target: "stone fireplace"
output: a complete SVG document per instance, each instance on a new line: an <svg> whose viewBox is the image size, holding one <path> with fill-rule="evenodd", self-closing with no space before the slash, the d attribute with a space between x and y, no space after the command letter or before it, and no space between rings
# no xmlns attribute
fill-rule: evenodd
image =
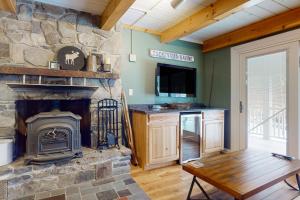
<svg viewBox="0 0 300 200"><path fill-rule="evenodd" d="M52 197L58 199L91 199L86 196L91 194L100 199L105 195L116 197L125 192L131 195L133 199L148 199L144 193L132 179L130 173L130 150L122 146L118 149L110 149L100 152L96 150L98 140L97 133L97 102L106 98L116 99L120 103L121 87L120 73L121 57L121 26L117 25L110 31L105 31L98 28L99 17L86 13L45 4L30 0L17 0L17 15L0 11L0 67L23 67L34 74L8 74L0 73L0 138L13 138L15 143L16 160L9 165L0 167L0 199L40 199ZM59 81L52 76L50 81L46 75L39 76L36 68L43 69L48 69L48 60L55 60L58 50L66 46L74 46L82 50L86 56L92 51L103 53L110 56L114 76L111 80L107 76L92 78L88 78L80 76L68 77L59 77ZM64 154L68 156L80 156L82 149L83 157L73 159L65 163L52 163L45 165L24 165L24 153L32 161L44 161L46 155L57 156L65 159ZM59 112L53 112L53 101L59 101ZM55 82L73 84L64 86L48 85ZM45 80L45 85L39 83ZM112 184L119 186L113 188Z"/></svg>
<svg viewBox="0 0 300 200"><path fill-rule="evenodd" d="M45 4L33 1L23 0L17 0L18 14L0 12L0 66L9 66L48 69L48 60L55 60L58 50L66 46L74 46L82 50L86 57L92 50L110 56L113 72L118 77L120 73L121 49L121 39L120 26L117 26L110 31L105 31L98 28L99 17L86 13ZM16 145L16 155L21 155L25 153L26 127L26 119L42 112L50 112L49 103L53 100L59 100L67 107L63 111L69 111L82 117L80 124L81 139L83 146L97 148L97 102L102 99L111 98L120 101L121 87L121 82L119 78L111 79L100 79L94 78L73 77L71 81L74 87L42 87L36 86L39 79L48 80L49 77L45 76L41 78L37 75L26 75L26 83L35 84L35 87L23 87L24 76L12 74L0 74L0 93L6 95L0 95L0 138L11 138L15 139ZM79 110L75 110L69 106L80 100L88 100L88 105L85 104L82 110L87 110L87 113L83 113ZM38 104L42 104L37 112L33 112L29 111L25 116L20 116L22 109L26 107L35 108ZM59 77L63 79L70 83L70 78ZM23 86L21 87L11 87L12 84ZM50 77L53 83L56 77ZM88 85L93 87L80 87ZM75 105L83 106L79 104Z"/></svg>

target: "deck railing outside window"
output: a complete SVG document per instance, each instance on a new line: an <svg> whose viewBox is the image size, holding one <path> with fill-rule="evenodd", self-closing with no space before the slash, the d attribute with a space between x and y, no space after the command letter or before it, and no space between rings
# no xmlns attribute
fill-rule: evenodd
<svg viewBox="0 0 300 200"><path fill-rule="evenodd" d="M265 139L282 139L286 140L287 136L286 121L286 108L278 109L270 109L270 111L271 115L269 117L265 118L263 116L263 109L261 108L249 108L248 111L249 111L248 118L249 116L248 123L248 132L251 136L252 135L260 136Z"/></svg>

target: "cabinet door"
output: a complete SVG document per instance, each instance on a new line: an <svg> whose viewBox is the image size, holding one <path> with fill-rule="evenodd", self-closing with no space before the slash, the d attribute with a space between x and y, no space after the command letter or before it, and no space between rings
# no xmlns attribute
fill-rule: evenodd
<svg viewBox="0 0 300 200"><path fill-rule="evenodd" d="M178 128L177 124L170 124L168 125L163 127L164 137L164 157L167 159L175 160L178 159L179 154L178 143L179 136L178 133Z"/></svg>
<svg viewBox="0 0 300 200"><path fill-rule="evenodd" d="M158 125L150 125L149 128L149 164L153 164L166 162L168 161L177 160L179 156L178 141L179 134L178 131L178 124L176 123L168 123L170 124Z"/></svg>
<svg viewBox="0 0 300 200"><path fill-rule="evenodd" d="M204 120L203 123L203 153L209 153L216 152L222 150L223 150L224 132L224 120Z"/></svg>
<svg viewBox="0 0 300 200"><path fill-rule="evenodd" d="M149 126L149 141L148 139L149 145L149 162L150 164L160 162L164 159L164 137L163 126L156 126L153 125Z"/></svg>

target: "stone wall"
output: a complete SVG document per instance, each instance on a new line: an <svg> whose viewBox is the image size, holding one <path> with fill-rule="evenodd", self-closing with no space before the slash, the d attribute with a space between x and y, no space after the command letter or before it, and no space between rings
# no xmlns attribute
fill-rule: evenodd
<svg viewBox="0 0 300 200"><path fill-rule="evenodd" d="M110 56L113 70L114 73L120 73L121 53L121 35L119 26L114 27L112 31L105 31L98 28L99 16L93 16L87 13L77 11L44 4L29 0L17 0L17 15L0 11L0 65L35 67L48 68L48 60L55 60L58 50L65 46L75 46L81 49L85 55L92 51L103 53ZM14 137L16 124L15 121L15 100L31 99L72 99L91 98L91 103L90 110L92 114L92 137L96 138L96 102L104 98L109 98L120 99L121 83L119 79L111 82L111 93L98 82L99 86L98 90L75 90L67 89L63 90L45 89L13 89L7 86L6 83L22 81L20 76L14 76L0 75L0 137ZM108 80L103 80L103 83L108 87ZM92 139L94 147L97 140Z"/></svg>

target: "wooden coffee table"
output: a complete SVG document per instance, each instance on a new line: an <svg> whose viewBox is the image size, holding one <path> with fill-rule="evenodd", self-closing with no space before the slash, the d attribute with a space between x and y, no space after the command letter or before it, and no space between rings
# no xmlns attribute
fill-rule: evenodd
<svg viewBox="0 0 300 200"><path fill-rule="evenodd" d="M300 160L294 160L290 161L281 159L273 156L270 153L246 150L244 151L222 154L214 157L200 159L200 162L204 165L201 167L196 167L189 163L183 165L183 169L194 176L187 199L191 199L190 197L195 183L199 186L201 190L208 199L210 199L208 195L196 179L198 178L231 195L236 199L242 200L250 197L290 177L295 175L299 188L300 186L300 179L297 173L300 173Z"/></svg>

